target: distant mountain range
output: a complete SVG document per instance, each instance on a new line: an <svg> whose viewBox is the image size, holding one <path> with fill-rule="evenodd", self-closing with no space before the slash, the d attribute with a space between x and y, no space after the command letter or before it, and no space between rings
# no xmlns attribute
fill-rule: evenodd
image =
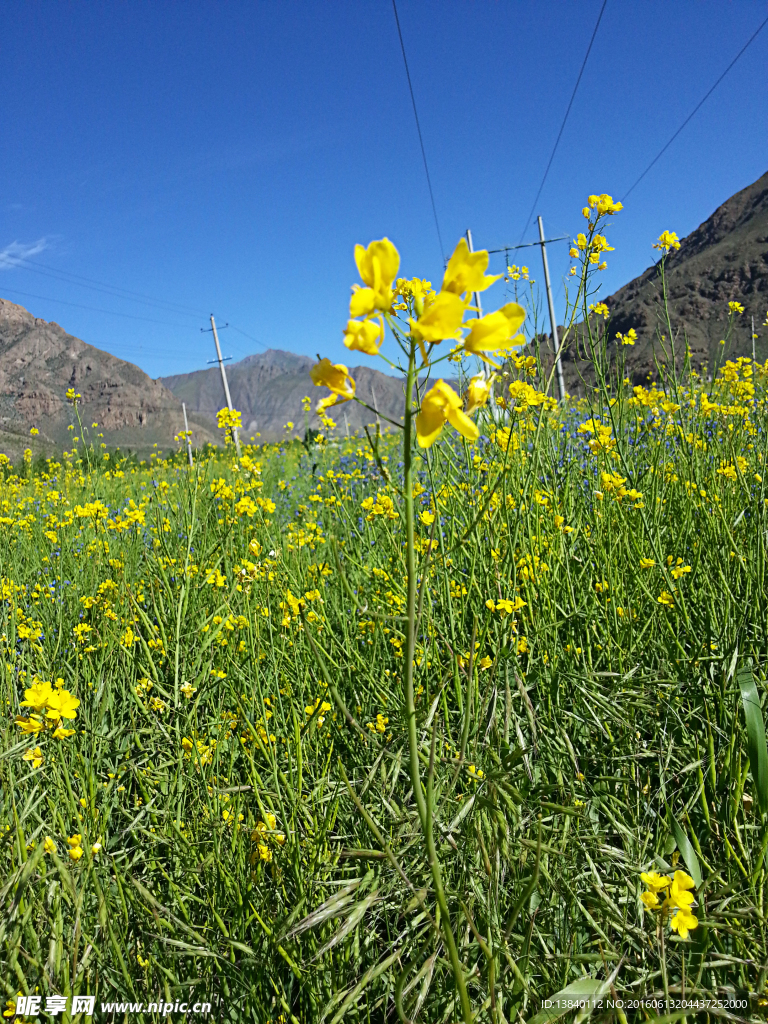
<svg viewBox="0 0 768 1024"><path fill-rule="evenodd" d="M153 380L136 366L88 344L69 334L57 324L36 318L21 306L0 298L0 451L17 460L27 446L35 453L71 447L74 434L66 428L75 421L65 393L71 388L81 395L82 422L95 442L143 453L152 450L154 443L166 448L184 425L180 402L162 383ZM196 431L198 443L215 439L215 429L193 411L191 428ZM41 432L35 437L29 436L32 426ZM103 433L103 439L96 439L96 433Z"/></svg>
<svg viewBox="0 0 768 1024"><path fill-rule="evenodd" d="M57 324L38 319L22 307L0 298L0 451L16 459L25 447L44 453L71 443L71 410L64 397L71 386L82 395L83 423L97 422L105 444L147 453L155 444L167 448L183 426L181 401L186 403L195 445L221 440L214 414L226 404L218 367L153 380L136 366L71 336ZM723 358L719 342L725 335L729 301L739 301L746 309L738 318L727 355L751 355L751 315L759 335L755 353L762 360L768 358L768 329L760 327L768 310L768 173L724 203L667 258L667 291L673 330L677 332L679 352L686 336L697 368ZM259 433L264 441L303 434L305 422L301 399L309 394L313 408L326 391L313 386L308 374L314 359L272 348L227 366L233 405L242 412L246 438ZM604 301L610 310L609 339L634 327L638 342L625 350L628 374L637 383L654 371L653 352L656 333L669 333L661 318L658 268L656 264ZM359 396L383 416L398 421L402 415L403 380L360 365L351 369ZM329 411L342 431L376 421L376 414L350 401ZM573 391L580 371L588 376L589 367L576 361L571 350L564 360L567 383ZM34 425L41 433L32 439L29 432ZM319 425L312 411L309 425Z"/></svg>
<svg viewBox="0 0 768 1024"><path fill-rule="evenodd" d="M309 396L313 403L308 425L317 428L320 424L314 412L318 400L328 394L327 390L314 387L309 375L314 359L280 350L271 349L263 353L249 356L227 367L227 376L233 406L241 412L246 438L260 432L262 440L273 440L291 435L304 436L305 415L302 409L302 398ZM216 413L225 405L223 386L218 366L210 369L160 378L161 383L189 408L214 421ZM350 373L356 383L356 395L383 416L399 421L402 416L404 385L401 380L365 366L350 367ZM341 430L353 430L376 421L376 414L352 401L330 408L329 414ZM285 425L292 422L294 427L286 432Z"/></svg>

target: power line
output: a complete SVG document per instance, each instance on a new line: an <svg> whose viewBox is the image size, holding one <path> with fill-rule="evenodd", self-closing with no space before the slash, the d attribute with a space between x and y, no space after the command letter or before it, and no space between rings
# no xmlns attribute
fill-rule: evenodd
<svg viewBox="0 0 768 1024"><path fill-rule="evenodd" d="M56 298L48 297L15 289L7 289L3 288L4 293L19 295L70 306L82 309L120 317L168 326L188 328L186 324L173 323L140 316L90 306Z"/></svg>
<svg viewBox="0 0 768 1024"><path fill-rule="evenodd" d="M423 139L406 53L396 4L396 0L392 0L395 19L411 98L427 181L429 192L441 254L441 260L445 261L445 249L440 231L436 207Z"/></svg>
<svg viewBox="0 0 768 1024"><path fill-rule="evenodd" d="M585 55L567 108L551 154L540 185L520 237L521 242L532 218L557 150L583 75L605 9L608 1L604 0Z"/></svg>
<svg viewBox="0 0 768 1024"><path fill-rule="evenodd" d="M235 326L230 324L230 328L256 344L262 347L265 351L269 351L269 346L265 345L265 344L249 334L239 328Z"/></svg>
<svg viewBox="0 0 768 1024"><path fill-rule="evenodd" d="M154 319L90 306L48 296L44 296L15 289L3 289L5 293L19 295L29 298L35 298L44 301L48 301L86 310L161 325L187 329L187 325ZM237 327L230 325L233 329L243 336L261 347L266 351L269 347L251 335ZM159 349L153 344L152 351L162 351L168 353L175 353L177 349L169 348ZM135 351L135 346L122 346L123 350Z"/></svg>
<svg viewBox="0 0 768 1024"><path fill-rule="evenodd" d="M18 267L71 283L120 298L128 298L171 311L198 318L205 314L200 310L195 311L183 305L147 296L140 293L58 269L28 258L20 256L13 256L11 261L0 265L0 269Z"/></svg>
<svg viewBox="0 0 768 1024"><path fill-rule="evenodd" d="M656 163L687 125L716 88L768 23L768 18L766 18L719 77L678 129L645 169L622 198L622 202L626 199Z"/></svg>

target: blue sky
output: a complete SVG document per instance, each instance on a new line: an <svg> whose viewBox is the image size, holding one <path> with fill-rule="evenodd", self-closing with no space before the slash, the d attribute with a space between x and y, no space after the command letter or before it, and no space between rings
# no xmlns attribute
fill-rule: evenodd
<svg viewBox="0 0 768 1024"><path fill-rule="evenodd" d="M390 0L73 3L6 0L2 11L4 127L0 158L0 295L156 376L204 367L213 354L210 335L199 333L211 311L262 344L230 329L222 333L223 350L235 358L273 346L356 364L366 359L341 343L350 286L356 279L353 244L388 235L401 250L403 275L440 280L442 263ZM601 7L601 0L399 0L399 11L446 250L470 227L478 248L518 243ZM538 208L549 235L576 232L586 194L605 191L620 199L767 15L763 0L610 0ZM616 247L603 278L606 295L651 264L653 239L665 228L686 235L728 197L768 170L768 26L626 203L608 238ZM552 275L558 284L567 266L567 246L560 242L549 250ZM85 287L90 280L138 295L112 294ZM540 279L540 257L534 248L523 259ZM502 283L486 294L489 307L504 301ZM26 253L36 266L18 264L13 257ZM138 294L169 305L139 302Z"/></svg>

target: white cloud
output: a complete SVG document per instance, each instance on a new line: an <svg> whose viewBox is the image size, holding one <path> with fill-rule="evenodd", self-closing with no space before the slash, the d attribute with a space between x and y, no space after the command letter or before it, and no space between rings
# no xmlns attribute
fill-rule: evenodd
<svg viewBox="0 0 768 1024"><path fill-rule="evenodd" d="M6 270L22 265L23 261L40 253L48 248L48 242L46 238L42 238L33 243L26 244L15 241L5 246L0 252L0 270Z"/></svg>

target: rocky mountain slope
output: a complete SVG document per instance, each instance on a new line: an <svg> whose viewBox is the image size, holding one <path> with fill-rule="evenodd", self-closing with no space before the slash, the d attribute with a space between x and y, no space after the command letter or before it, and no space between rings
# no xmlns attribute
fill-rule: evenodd
<svg viewBox="0 0 768 1024"><path fill-rule="evenodd" d="M184 428L180 401L158 381L153 380L136 366L88 344L69 334L57 324L37 318L19 305L0 299L0 451L15 460L27 446L35 452L71 445L73 435L67 428L73 421L71 407L65 397L69 387L81 394L81 418L87 429L95 421L106 445L144 453L156 443L162 448L170 446L176 433ZM215 438L215 430L204 418L194 416L192 425L198 445ZM30 438L30 427L37 427L40 436Z"/></svg>
<svg viewBox="0 0 768 1024"><path fill-rule="evenodd" d="M759 327L765 321L768 308L768 178L767 174L726 201L698 228L682 240L680 249L670 253L666 265L667 293L673 331L677 336L677 350L683 351L686 336L691 349L692 361L697 368L723 361L723 350L719 343L725 336L729 301L739 301L746 311L739 316L728 349L728 356L751 355L751 318L754 314L757 337L756 354L762 361L768 358L768 329ZM608 330L610 339L634 327L638 335L637 345L624 348L629 374L635 382L644 381L648 373L654 372L653 347L657 333L670 335L660 307L661 291L658 270L656 264L605 300L611 314ZM571 383L577 378L572 353L564 365ZM673 222L662 227L675 229Z"/></svg>
<svg viewBox="0 0 768 1024"><path fill-rule="evenodd" d="M301 401L307 394L312 400L312 410L328 391L314 386L308 374L315 359L279 350L271 349L263 353L248 356L226 368L232 403L241 413L246 438L261 433L261 440L273 440L291 435L303 435L305 424ZM209 369L161 378L161 382L190 408L212 420L225 403L223 387L218 366ZM403 405L403 381L367 367L357 366L349 370L357 385L357 396L387 417L399 421ZM341 430L359 428L362 424L375 422L376 415L353 401L331 408L329 414ZM311 427L319 427L319 422L313 411L309 421ZM284 430L287 422L294 423L293 431Z"/></svg>

